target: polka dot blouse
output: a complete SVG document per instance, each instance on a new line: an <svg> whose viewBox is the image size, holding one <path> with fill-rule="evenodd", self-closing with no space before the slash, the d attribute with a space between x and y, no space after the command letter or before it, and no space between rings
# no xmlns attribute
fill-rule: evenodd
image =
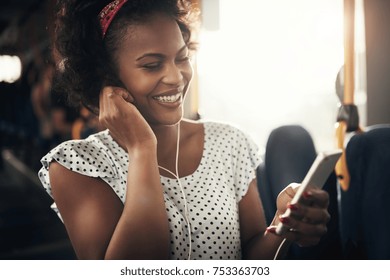
<svg viewBox="0 0 390 280"><path fill-rule="evenodd" d="M211 122L203 122L205 135L203 153L199 166L193 174L180 178L185 198L176 179L161 176L161 180L169 223L171 240L171 259L187 259L189 255L194 259L241 259L241 251L238 204L247 191L250 183L255 177L255 170L261 161L258 149L250 137L231 125ZM48 173L49 163L54 160L70 170L92 177L99 177L106 182L124 203L126 198L127 168L131 161L126 153L112 138L106 129L83 140L71 140L61 144L49 152L41 161L43 166L39 172L39 177L46 191L52 196ZM187 201L189 227L185 217L185 201ZM54 203L52 207L61 217Z"/></svg>

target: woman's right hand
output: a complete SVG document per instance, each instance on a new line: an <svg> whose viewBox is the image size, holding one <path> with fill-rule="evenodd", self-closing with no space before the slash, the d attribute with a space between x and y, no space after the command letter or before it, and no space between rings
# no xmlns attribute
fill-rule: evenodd
<svg viewBox="0 0 390 280"><path fill-rule="evenodd" d="M157 147L157 140L153 131L139 111L133 103L134 99L128 91L119 87L108 86L103 88L100 94L99 107L99 122L105 127L109 129L110 133L115 141L130 153L136 149L143 147L146 148Z"/></svg>

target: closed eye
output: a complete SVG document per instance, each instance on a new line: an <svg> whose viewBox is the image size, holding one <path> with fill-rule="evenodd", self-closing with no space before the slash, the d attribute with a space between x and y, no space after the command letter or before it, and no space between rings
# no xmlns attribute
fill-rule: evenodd
<svg viewBox="0 0 390 280"><path fill-rule="evenodd" d="M186 62L190 60L190 56L187 55L187 56L180 57L175 60L180 63L181 62Z"/></svg>
<svg viewBox="0 0 390 280"><path fill-rule="evenodd" d="M160 62L153 62L151 63L143 64L142 67L143 68L147 70L152 71L158 70L162 67L162 63Z"/></svg>

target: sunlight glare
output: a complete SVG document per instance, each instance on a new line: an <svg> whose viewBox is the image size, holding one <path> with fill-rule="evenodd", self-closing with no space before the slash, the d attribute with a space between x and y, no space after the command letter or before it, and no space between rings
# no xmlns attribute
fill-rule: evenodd
<svg viewBox="0 0 390 280"><path fill-rule="evenodd" d="M1 55L0 58L0 82L3 82L12 83L16 81L20 78L22 70L22 64L20 58L17 56Z"/></svg>
<svg viewBox="0 0 390 280"><path fill-rule="evenodd" d="M202 31L200 35L200 48L197 56L200 94L199 101L201 115L206 118L216 119L235 123L251 133L258 143L264 143L271 129L279 125L291 122L300 123L308 127L318 128L317 123L304 116L302 111L317 114L323 110L322 115L317 117L322 123L326 119L327 123L322 124L332 134L336 108L335 81L337 73L343 63L343 25L342 0L321 0L317 1L305 0L290 1L246 0L238 1L224 0L220 2L219 31Z"/></svg>

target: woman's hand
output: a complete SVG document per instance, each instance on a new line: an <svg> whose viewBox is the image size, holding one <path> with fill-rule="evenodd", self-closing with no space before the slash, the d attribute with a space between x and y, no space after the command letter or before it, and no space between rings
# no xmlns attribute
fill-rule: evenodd
<svg viewBox="0 0 390 280"><path fill-rule="evenodd" d="M109 86L104 88L101 90L99 103L100 107L99 112L99 120L101 124L108 128L112 136L118 144L128 151L129 153L141 147L150 148L156 148L157 142L155 135L149 125L133 103L134 99L129 92L122 88Z"/></svg>
<svg viewBox="0 0 390 280"><path fill-rule="evenodd" d="M296 204L290 204L290 202L294 196L300 184L291 184L278 195L277 202L277 212L272 225L268 228L268 232L275 233L276 225L281 222L286 226L289 230L279 236L287 239L288 241L295 242L301 246L309 246L316 245L327 231L327 224L330 218L330 216L327 209L329 204L329 196L326 191L318 189L312 189L305 191L299 202ZM287 209L289 207L292 213L288 217L283 215Z"/></svg>

